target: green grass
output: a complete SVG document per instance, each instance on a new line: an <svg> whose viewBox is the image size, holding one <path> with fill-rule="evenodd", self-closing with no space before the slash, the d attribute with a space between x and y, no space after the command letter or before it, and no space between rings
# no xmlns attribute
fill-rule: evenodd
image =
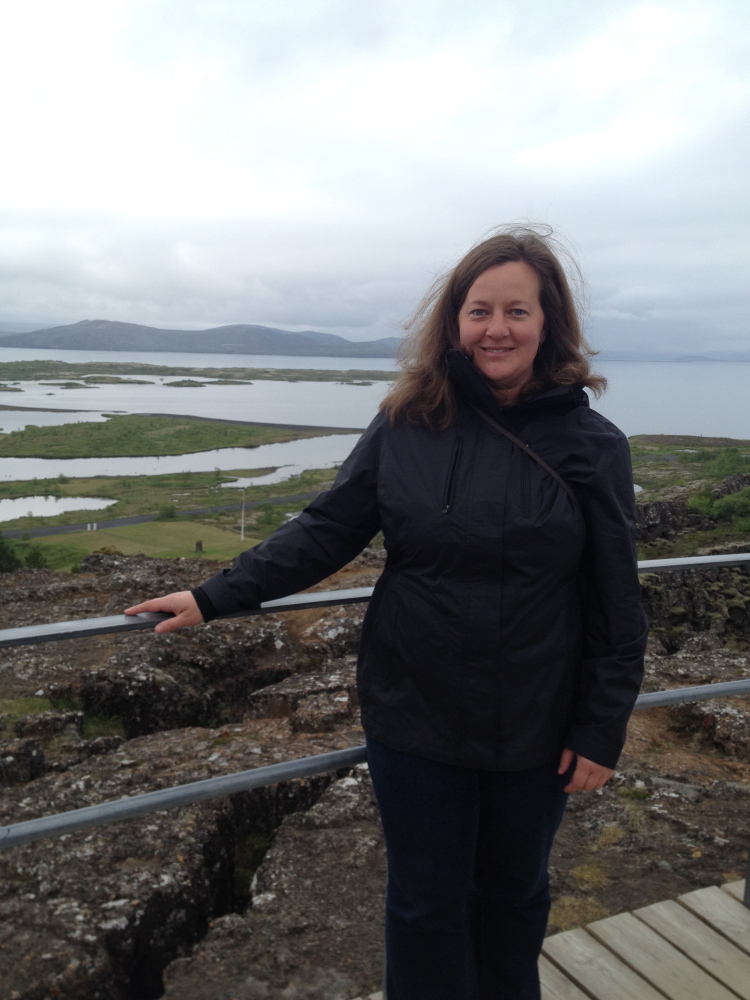
<svg viewBox="0 0 750 1000"><path fill-rule="evenodd" d="M719 524L711 530L699 531L689 530L669 538L658 539L648 544L638 545L638 559L676 558L696 555L701 549L741 545L745 551L750 551L750 523L739 520L739 523Z"/></svg>
<svg viewBox="0 0 750 1000"><path fill-rule="evenodd" d="M28 715L41 713L50 710L52 706L49 700L43 697L31 696L9 699L0 699L0 715L10 715L13 720L18 719Z"/></svg>
<svg viewBox="0 0 750 1000"><path fill-rule="evenodd" d="M83 738L88 740L100 737L113 736L120 736L124 738L127 736L123 721L117 717L113 717L97 715L91 715L85 714L83 722Z"/></svg>
<svg viewBox="0 0 750 1000"><path fill-rule="evenodd" d="M666 435L639 435L629 438L634 479L645 491L637 496L640 503L665 499L683 499L688 496L704 493L712 486L736 472L750 472L750 441L740 439Z"/></svg>
<svg viewBox="0 0 750 1000"><path fill-rule="evenodd" d="M37 539L35 543L40 548L48 567L54 569L69 570L78 565L83 557L97 551L126 555L142 554L162 558L197 557L229 562L241 552L267 537L287 520L286 514L302 510L307 501L297 501L281 505L265 504L257 508L246 509L244 542L240 537L239 528L240 512L229 512L220 516L211 516L200 521L176 517L121 527L78 532L57 536L49 536ZM202 551L195 550L198 539L202 542ZM25 543L15 543L16 551Z"/></svg>
<svg viewBox="0 0 750 1000"><path fill-rule="evenodd" d="M162 558L197 557L230 562L243 550L257 544L259 537L248 532L243 543L237 533L212 525L188 520L176 519L168 521L156 521L116 528L79 532L58 536L45 537L38 540L50 568L67 570L85 556L100 550L126 555L142 554ZM196 543L199 539L203 544L202 552L196 552Z"/></svg>
<svg viewBox="0 0 750 1000"><path fill-rule="evenodd" d="M155 514L172 505L178 512L204 507L238 504L241 500L240 490L222 488L221 484L230 482L238 476L263 475L272 469L242 469L229 472L181 473L157 476L121 477L65 478L0 483L0 498L39 495L108 498L117 502L104 510L92 511L78 510L50 517L23 517L3 523L0 528L26 530L36 527L83 523L141 514ZM335 470L306 470L284 482L245 488L246 502L265 500L300 493L314 493L329 487L335 476ZM227 512L222 514L201 515L200 521L208 521L224 526L239 526L239 512ZM300 509L290 506L284 510Z"/></svg>
<svg viewBox="0 0 750 1000"><path fill-rule="evenodd" d="M642 801L647 799L651 796L651 792L648 788L626 787L620 787L616 789L616 795L620 797L633 801Z"/></svg>
<svg viewBox="0 0 750 1000"><path fill-rule="evenodd" d="M24 429L0 435L0 457L72 458L176 455L232 447L250 447L318 436L323 432L316 430L307 431L168 417L151 417L128 415L111 417L103 423L89 422L39 427L31 424Z"/></svg>

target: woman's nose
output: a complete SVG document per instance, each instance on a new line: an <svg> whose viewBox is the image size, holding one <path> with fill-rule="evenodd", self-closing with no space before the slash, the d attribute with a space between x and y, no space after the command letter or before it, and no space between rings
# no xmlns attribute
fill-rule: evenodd
<svg viewBox="0 0 750 1000"><path fill-rule="evenodd" d="M494 313L489 318L485 333L490 336L499 337L507 336L508 332L508 326L504 313Z"/></svg>

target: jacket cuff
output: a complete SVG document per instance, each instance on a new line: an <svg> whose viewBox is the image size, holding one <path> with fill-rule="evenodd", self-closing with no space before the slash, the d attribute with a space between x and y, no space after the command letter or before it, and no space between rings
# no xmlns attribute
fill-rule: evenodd
<svg viewBox="0 0 750 1000"><path fill-rule="evenodd" d="M200 586L190 591L197 604L203 618L204 622L208 622L217 617L217 612L213 603L203 589Z"/></svg>
<svg viewBox="0 0 750 1000"><path fill-rule="evenodd" d="M576 754L606 768L615 769L623 748L616 748L609 744L605 744L579 731L572 730L566 738L564 744L565 748L572 750Z"/></svg>

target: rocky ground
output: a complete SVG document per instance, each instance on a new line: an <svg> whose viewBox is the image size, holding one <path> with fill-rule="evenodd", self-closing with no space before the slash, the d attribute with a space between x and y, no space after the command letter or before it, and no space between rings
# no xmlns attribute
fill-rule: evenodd
<svg viewBox="0 0 750 1000"><path fill-rule="evenodd" d="M170 1000L350 1000L378 989L381 973L384 852L367 770L295 782L0 852L0 980L10 1000L149 1000L163 995ZM6 824L184 782L361 743L353 668L363 606L217 622L167 637L136 633L0 650L0 823ZM551 932L743 875L750 843L750 699L729 699L637 713L614 781L600 792L573 797L552 858L554 897ZM644 577L644 594L653 625L645 688L653 690L750 676L750 574L738 568ZM0 599L8 626L113 614L142 597L194 585L216 569L209 562L92 556L77 576L38 570L6 575ZM382 553L368 552L323 585L323 589L372 585L381 569Z"/></svg>

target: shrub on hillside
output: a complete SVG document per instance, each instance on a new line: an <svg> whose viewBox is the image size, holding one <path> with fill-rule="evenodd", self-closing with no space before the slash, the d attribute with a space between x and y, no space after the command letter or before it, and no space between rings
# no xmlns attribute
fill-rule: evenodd
<svg viewBox="0 0 750 1000"><path fill-rule="evenodd" d="M24 560L26 567L38 569L46 568L48 564L46 557L42 549L39 545L33 545L29 547Z"/></svg>
<svg viewBox="0 0 750 1000"><path fill-rule="evenodd" d="M723 521L731 521L737 518L743 518L750 517L750 487L746 487L737 493L730 494L716 501L712 506L712 516L718 520Z"/></svg>
<svg viewBox="0 0 750 1000"><path fill-rule="evenodd" d="M15 571L21 568L22 564L13 546L0 534L0 572L6 573Z"/></svg>

